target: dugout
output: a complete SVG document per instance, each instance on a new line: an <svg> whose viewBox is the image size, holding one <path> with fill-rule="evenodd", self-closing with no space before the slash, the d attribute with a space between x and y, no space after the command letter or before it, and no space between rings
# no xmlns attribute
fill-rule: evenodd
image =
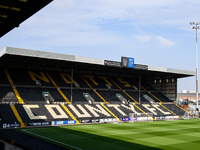
<svg viewBox="0 0 200 150"><path fill-rule="evenodd" d="M135 78L140 85L143 80L148 83L152 86L158 91L170 99L170 100L175 101L177 97L177 79L186 77L195 76L195 71L182 70L178 69L168 68L148 65L134 64L134 67L123 66L121 62L114 61L101 59L71 55L55 53L35 50L31 50L11 47L6 47L0 51L0 68L2 69L7 68L44 71L53 71L57 72L70 73L73 78L73 73L76 73L94 75L108 76L117 77L124 77ZM140 86L132 88L137 88L140 92Z"/></svg>

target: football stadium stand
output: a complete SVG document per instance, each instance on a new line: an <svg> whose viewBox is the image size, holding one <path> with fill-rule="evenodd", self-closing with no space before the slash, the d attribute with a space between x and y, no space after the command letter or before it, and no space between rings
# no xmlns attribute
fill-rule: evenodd
<svg viewBox="0 0 200 150"><path fill-rule="evenodd" d="M1 128L34 126L58 125L69 124L76 124L92 122L95 123L100 122L120 122L126 120L130 120L129 115L130 113L150 115L147 114L153 114L153 119L178 118L188 111L176 105L175 102L177 95L177 79L195 75L195 72L175 69L135 64L135 67L125 67L121 66L121 62L117 62L105 60L68 55L16 48L6 47L0 53L0 104Z"/></svg>
<svg viewBox="0 0 200 150"><path fill-rule="evenodd" d="M163 119L178 119L186 113L192 115L186 109L176 105L175 101L177 97L177 79L194 76L196 72L190 71L146 65L134 64L134 58L123 57L121 62L69 55L9 47L5 47L0 53L0 128L24 128L28 126L48 126L72 124L93 123L121 122L130 120L143 121L147 117L152 120ZM16 27L19 27L21 23L54 0L2 0L0 3L0 38ZM8 136L16 137L22 141L35 146L35 148L42 147L45 141L38 141L39 139L32 140L35 137L28 137L30 140L26 141L28 135L24 136L19 132L14 132L14 130L7 130L8 137L0 135L0 138L9 143L15 143L23 149L31 149L13 140ZM66 149L54 145L50 143L46 143L48 149ZM0 139L0 146L3 147L2 143ZM17 147L13 147L15 150ZM129 115L133 114L136 116Z"/></svg>

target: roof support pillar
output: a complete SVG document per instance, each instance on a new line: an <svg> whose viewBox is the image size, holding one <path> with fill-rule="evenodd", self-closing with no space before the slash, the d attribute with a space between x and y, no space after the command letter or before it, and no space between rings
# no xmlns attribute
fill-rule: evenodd
<svg viewBox="0 0 200 150"><path fill-rule="evenodd" d="M70 101L72 104L73 98L73 66L71 69L71 94Z"/></svg>
<svg viewBox="0 0 200 150"><path fill-rule="evenodd" d="M138 87L139 91L139 104L141 104L141 74L139 72L139 89Z"/></svg>

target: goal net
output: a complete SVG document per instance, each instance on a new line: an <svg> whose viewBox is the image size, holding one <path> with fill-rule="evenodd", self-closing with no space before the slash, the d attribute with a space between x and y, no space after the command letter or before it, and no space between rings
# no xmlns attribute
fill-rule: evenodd
<svg viewBox="0 0 200 150"><path fill-rule="evenodd" d="M183 116L182 115L182 119L190 119L190 117L189 112L185 112Z"/></svg>
<svg viewBox="0 0 200 150"><path fill-rule="evenodd" d="M198 118L199 116L199 111L195 110L188 110L188 112L185 112L183 116L182 115L182 119L189 119Z"/></svg>
<svg viewBox="0 0 200 150"><path fill-rule="evenodd" d="M129 118L131 119L128 121L133 123L135 122L148 121L153 121L153 113L145 113L147 114L141 113L129 113Z"/></svg>

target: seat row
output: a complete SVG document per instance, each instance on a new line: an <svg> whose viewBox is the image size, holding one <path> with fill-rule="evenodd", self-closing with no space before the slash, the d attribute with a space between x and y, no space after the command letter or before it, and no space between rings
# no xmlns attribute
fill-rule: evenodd
<svg viewBox="0 0 200 150"><path fill-rule="evenodd" d="M10 69L6 71L9 73L10 78L8 81L8 74L5 73L5 70L0 70L0 74L3 80L0 80L0 88L2 89L0 93L0 99L2 103L9 94L13 93L12 89L16 89L19 95L15 97L9 98L15 100L16 102L16 98L20 96L24 103L43 102L48 103L47 99L45 98L43 93L49 93L55 102L70 102L71 99L75 102L88 102L88 98L84 97L84 93L87 93L96 102L110 102L108 103L117 102L123 102L122 99L119 98L119 94L123 98L124 102L130 101L137 103L139 102L139 86L137 82L138 78L121 78L101 76L74 74L72 80L70 73L48 72L37 71L23 70L14 70ZM157 91L146 82L142 80L142 84L146 86L149 91L145 91L145 90L141 88L140 97L141 101L145 103L152 102L171 102L171 100L166 97L162 94L158 92L151 93L151 91ZM16 91L14 94L16 95Z"/></svg>
<svg viewBox="0 0 200 150"><path fill-rule="evenodd" d="M33 123L42 122L63 121L72 120L76 120L80 122L82 120L86 120L108 118L115 118L120 120L124 118L130 117L130 113L139 114L145 114L147 117L150 113L154 117L161 116L159 117L166 116L175 116L184 115L185 111L173 104L164 104L164 106L160 105L140 104L142 105L134 104L65 104L61 105L57 104L17 104L13 105L5 104L0 104L0 108L1 122L3 124L18 124L23 122L28 125L32 125ZM173 108L173 112L168 109L169 108ZM17 117L16 113L20 114Z"/></svg>

